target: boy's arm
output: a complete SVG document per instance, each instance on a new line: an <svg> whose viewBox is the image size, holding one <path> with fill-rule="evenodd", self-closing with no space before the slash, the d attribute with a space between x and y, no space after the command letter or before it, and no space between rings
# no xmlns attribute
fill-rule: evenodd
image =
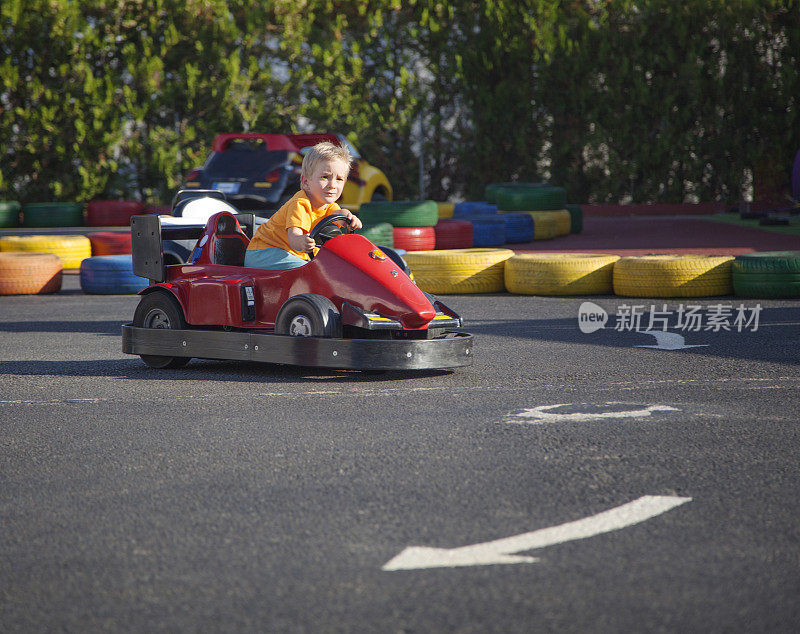
<svg viewBox="0 0 800 634"><path fill-rule="evenodd" d="M287 229L287 240L290 247L294 250L300 252L311 252L316 245L314 240L310 238L300 227L292 226Z"/></svg>
<svg viewBox="0 0 800 634"><path fill-rule="evenodd" d="M357 230L362 228L362 224L359 218L353 214L348 209L342 208L333 213L340 213L346 216L350 222L350 225L353 230Z"/></svg>

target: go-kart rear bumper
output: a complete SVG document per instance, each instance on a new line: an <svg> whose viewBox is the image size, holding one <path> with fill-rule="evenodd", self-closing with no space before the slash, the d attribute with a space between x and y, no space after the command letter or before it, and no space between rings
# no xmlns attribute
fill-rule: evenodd
<svg viewBox="0 0 800 634"><path fill-rule="evenodd" d="M122 326L122 351L127 354L238 360L341 369L391 370L444 369L467 366L473 363L473 338L471 334L449 331L442 338L421 340L359 339L338 339L311 337L296 337L267 334L202 330L179 330L138 328L129 324Z"/></svg>

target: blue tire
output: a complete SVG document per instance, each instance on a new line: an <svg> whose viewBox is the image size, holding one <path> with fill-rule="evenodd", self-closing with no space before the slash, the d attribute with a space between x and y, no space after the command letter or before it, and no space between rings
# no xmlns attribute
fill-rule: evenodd
<svg viewBox="0 0 800 634"><path fill-rule="evenodd" d="M534 240L534 219L530 214L509 212L511 213L503 213L498 216L505 221L506 239L506 243L526 243Z"/></svg>
<svg viewBox="0 0 800 634"><path fill-rule="evenodd" d="M506 224L501 215L482 215L478 216L470 216L463 218L472 222L473 228L473 247L484 247L501 246L506 244Z"/></svg>
<svg viewBox="0 0 800 634"><path fill-rule="evenodd" d="M498 209L497 205L488 203L484 201L466 201L455 204L453 214L453 218L463 218L468 216L481 215L489 215L498 213Z"/></svg>
<svg viewBox="0 0 800 634"><path fill-rule="evenodd" d="M132 256L128 254L122 255L110 255L89 257L83 260L80 267L80 285L84 293L91 294L135 294L150 284L148 280L134 274L132 270Z"/></svg>

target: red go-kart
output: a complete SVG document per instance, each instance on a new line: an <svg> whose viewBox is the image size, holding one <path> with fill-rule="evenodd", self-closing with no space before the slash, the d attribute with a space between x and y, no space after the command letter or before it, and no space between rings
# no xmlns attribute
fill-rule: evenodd
<svg viewBox="0 0 800 634"><path fill-rule="evenodd" d="M143 291L132 324L122 326L122 348L125 353L140 355L147 365L158 368L182 367L192 358L244 360L343 369L405 370L454 368L473 364L473 335L452 330L463 325L460 316L432 296L423 292L408 275L401 257L350 231L342 214L324 217L309 234L321 247L309 263L295 269L273 270L243 267L244 254L253 230L253 214L214 213L204 225L164 226L155 214L132 217L133 272L152 281ZM199 238L187 264L163 265L162 239Z"/></svg>

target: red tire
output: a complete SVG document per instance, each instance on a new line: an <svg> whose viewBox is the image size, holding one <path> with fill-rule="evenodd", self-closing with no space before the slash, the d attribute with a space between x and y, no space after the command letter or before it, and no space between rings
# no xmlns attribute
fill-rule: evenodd
<svg viewBox="0 0 800 634"><path fill-rule="evenodd" d="M94 200L87 204L87 225L92 226L129 226L131 216L144 213L145 207L143 203L138 201Z"/></svg>
<svg viewBox="0 0 800 634"><path fill-rule="evenodd" d="M467 220L449 219L440 219L435 228L435 233L436 249L452 249L473 248L473 224Z"/></svg>
<svg viewBox="0 0 800 634"><path fill-rule="evenodd" d="M57 255L48 253L14 252L0 252L0 295L37 294L58 292L62 285L62 265L61 260Z"/></svg>
<svg viewBox="0 0 800 634"><path fill-rule="evenodd" d="M424 227L393 227L393 236L394 248L409 251L421 251L434 250L436 243L436 236L434 227L430 226Z"/></svg>
<svg viewBox="0 0 800 634"><path fill-rule="evenodd" d="M121 232L104 231L87 234L91 244L92 256L127 254L132 254L132 240L130 231L126 232Z"/></svg>

